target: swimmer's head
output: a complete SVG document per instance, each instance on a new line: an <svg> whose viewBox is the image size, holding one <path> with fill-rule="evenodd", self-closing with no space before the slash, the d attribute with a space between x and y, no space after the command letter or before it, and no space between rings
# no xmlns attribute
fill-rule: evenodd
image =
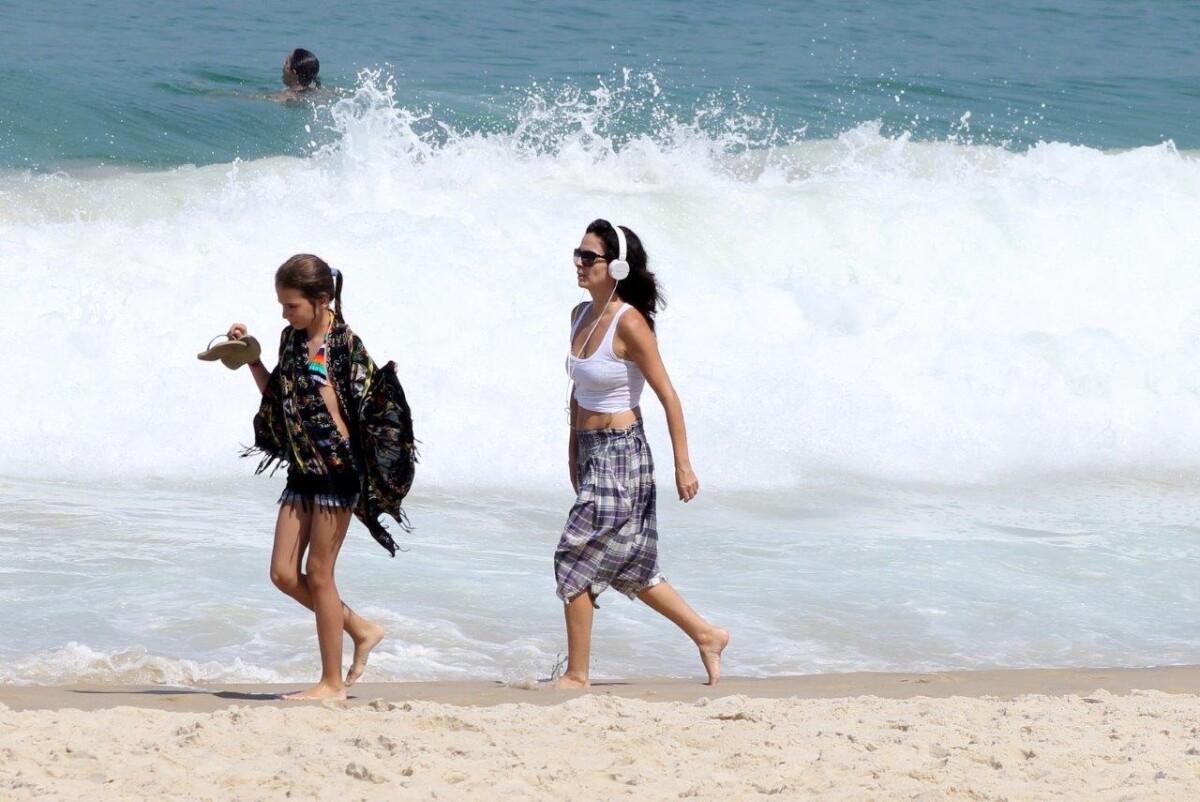
<svg viewBox="0 0 1200 802"><path fill-rule="evenodd" d="M319 70L319 61L315 54L305 49L294 49L285 59L283 67L283 82L290 88L306 89L320 87Z"/></svg>

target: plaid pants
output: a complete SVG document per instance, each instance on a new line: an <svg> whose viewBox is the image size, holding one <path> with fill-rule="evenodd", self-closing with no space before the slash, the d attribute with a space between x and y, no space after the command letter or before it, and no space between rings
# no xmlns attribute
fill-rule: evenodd
<svg viewBox="0 0 1200 802"><path fill-rule="evenodd" d="M609 429L577 432L579 495L570 511L555 554L555 569L558 596L566 603L584 591L589 591L593 600L609 586L631 598L641 591L665 581L657 566L656 494L651 453L640 421L626 429Z"/></svg>

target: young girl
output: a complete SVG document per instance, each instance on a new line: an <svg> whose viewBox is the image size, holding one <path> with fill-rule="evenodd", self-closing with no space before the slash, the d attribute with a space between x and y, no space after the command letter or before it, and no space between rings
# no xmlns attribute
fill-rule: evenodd
<svg viewBox="0 0 1200 802"><path fill-rule="evenodd" d="M695 497L700 486L690 464L682 407L658 352L653 319L660 303L658 286L639 238L629 228L617 228L600 218L589 225L574 258L578 284L592 295L592 302L580 304L572 313L572 337L566 369L574 383L570 404L569 475L577 496L555 554L557 593L565 603L569 663L558 687L589 687L591 629L596 597L609 586L632 598L638 598L680 627L696 643L710 685L720 680L720 658L731 637L727 631L707 623L684 600L658 571L653 463L641 422L640 395L647 381L664 407L674 453L675 481L679 497L684 503Z"/></svg>
<svg viewBox="0 0 1200 802"><path fill-rule="evenodd" d="M317 256L302 253L287 260L276 272L275 285L284 320L291 324L282 331L278 366L270 373L258 359L249 365L264 399L254 420L255 446L245 452L264 455L257 471L288 464L287 485L281 496L270 569L271 580L280 590L315 612L322 667L321 680L311 688L284 697L288 699L346 699L346 688L361 677L371 651L386 634L383 627L358 615L341 601L334 579L335 564L353 512L394 557L397 546L378 518L386 511L408 529L400 504L412 483L416 455L409 409L392 362L378 370L361 342L342 317L342 275ZM354 641L354 656L344 681L341 672L344 630ZM228 330L231 340L246 337L248 328L239 322Z"/></svg>

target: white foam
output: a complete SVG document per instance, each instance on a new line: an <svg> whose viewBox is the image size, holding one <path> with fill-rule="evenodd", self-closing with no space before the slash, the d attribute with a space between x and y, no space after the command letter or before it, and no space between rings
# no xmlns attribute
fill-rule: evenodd
<svg viewBox="0 0 1200 802"><path fill-rule="evenodd" d="M206 682L236 682L269 683L288 681L288 677L271 670L248 665L236 658L227 664L214 660L195 660L169 657L150 653L141 647L115 651L101 651L77 642L70 642L61 648L33 654L0 665L0 684L31 684L64 685L92 683L190 685Z"/></svg>
<svg viewBox="0 0 1200 802"><path fill-rule="evenodd" d="M507 132L456 131L397 104L386 80L369 74L355 95L330 109L338 142L306 159L283 158L158 173L0 178L0 262L8 300L5 475L210 476L250 470L233 455L248 440L257 395L249 376L194 359L210 337L243 320L271 352L281 325L270 280L275 267L295 251L318 252L346 273L346 315L378 360L397 359L423 445L422 486L541 486L562 480L565 438L563 367L568 310L578 297L568 254L589 220L602 215L631 226L644 238L671 305L660 317L661 349L687 412L694 462L707 484L745 488L789 486L834 469L896 479L977 479L1022 471L1197 467L1200 429L1184 426L1200 402L1199 228L1200 162L1166 145L1114 154L1049 142L1019 154L989 147L890 139L868 124L829 141L754 140L745 120L723 136L692 120L657 119L649 133L620 136L613 124L632 97L653 107L654 89L577 91L572 102L534 92ZM660 410L647 392L650 435L663 458L670 452Z"/></svg>

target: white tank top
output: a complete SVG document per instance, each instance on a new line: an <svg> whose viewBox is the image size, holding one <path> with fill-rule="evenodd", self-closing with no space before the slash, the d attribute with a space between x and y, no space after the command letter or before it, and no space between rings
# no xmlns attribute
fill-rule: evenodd
<svg viewBox="0 0 1200 802"><path fill-rule="evenodd" d="M569 353L567 360L567 372L575 384L575 397L580 407L593 412L614 413L633 409L639 405L641 393L645 384L645 378L637 364L631 361L618 358L613 350L613 339L621 316L630 308L628 304L622 304L614 316L599 346L591 356L581 359ZM592 305L590 301L579 315L571 330L571 342L573 347L574 338Z"/></svg>

